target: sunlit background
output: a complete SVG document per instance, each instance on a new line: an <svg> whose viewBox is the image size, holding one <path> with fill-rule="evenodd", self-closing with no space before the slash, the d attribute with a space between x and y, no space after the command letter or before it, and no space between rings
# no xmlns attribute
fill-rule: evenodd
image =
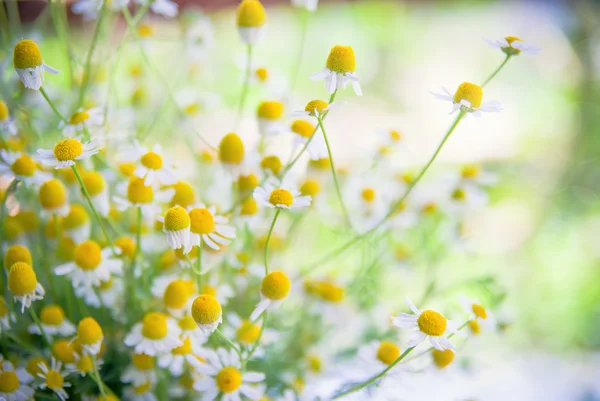
<svg viewBox="0 0 600 401"><path fill-rule="evenodd" d="M484 99L501 101L504 111L464 120L444 148L431 173L469 162L484 162L500 174L500 185L493 190L491 204L468 220L470 252L446 255L437 271L442 288L472 278L494 277L507 296L500 312L510 324L503 334L481 337L464 350L471 362L428 385L429 375L411 375L398 381L399 400L544 400L600 400L600 204L598 197L600 174L597 154L600 150L598 72L600 65L600 3L581 1L369 1L320 1L318 13L304 20L285 2L266 3L269 19L267 37L255 48L254 63L268 66L274 78L271 96L254 87L250 93L247 111L238 131L247 143L255 143L259 137L252 109L267 96L285 98L290 111L301 109L308 100L325 95L321 83L309 80L308 75L321 69L330 48L338 43L353 46L364 95L361 99L346 90L337 99L348 102L327 119L328 131L338 166L346 167L375 147L376 129L397 129L406 139L409 151L393 159L390 167L420 167L434 150L451 120L448 104L437 101L430 93L444 86L453 91L462 81L481 82L503 61L503 53L488 46L484 38L497 39L511 34L543 49L537 57L515 57L485 89ZM207 111L194 118L194 126L213 144L231 127L242 81L245 50L238 37L232 15L234 5L213 1L204 10L214 26L214 42L205 58L195 66L204 74L194 88L208 98ZM190 84L181 78L190 66L178 37L182 23L156 18L145 21L155 29L146 46L152 59L167 78L175 94ZM155 140L170 143L169 153L183 163L204 146L180 120L166 113L149 135ZM407 287L401 272L385 279L378 288L388 306L378 305L373 311L404 307L402 294L417 297L423 287ZM132 43L124 53L116 81L117 98L129 96L133 87L128 70L141 61L138 50ZM318 235L313 247L313 260L347 237L335 232L311 232L311 222L304 222L300 237ZM60 69L66 68L58 39L45 39L41 32L45 62ZM322 268L351 280L356 274L352 260L360 255L351 252ZM82 31L72 45L86 49L93 27L73 17L72 32ZM101 58L112 58L122 30L110 31L98 50ZM148 87L148 99L157 114L166 104L159 84ZM291 150L289 139L271 141L268 150L287 161ZM308 23L304 54L298 59L301 26ZM286 87L300 62L292 96L281 89ZM67 74L50 78L54 85L67 85ZM188 12L202 12L191 0L181 7ZM41 10L36 23L48 23L48 13ZM299 256L290 251L287 263L293 263ZM193 179L196 173L188 168L188 178ZM121 118L117 108L109 116ZM340 342L352 334L342 332ZM106 73L101 65L95 73ZM443 297L430 301L443 303Z"/></svg>

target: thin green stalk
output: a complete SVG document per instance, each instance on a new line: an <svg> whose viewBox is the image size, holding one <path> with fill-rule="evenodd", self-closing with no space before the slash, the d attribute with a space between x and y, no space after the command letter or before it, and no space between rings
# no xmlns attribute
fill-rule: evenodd
<svg viewBox="0 0 600 401"><path fill-rule="evenodd" d="M201 242L199 246L198 244L198 255L196 260L197 268L197 272L196 277L197 275L197 282L198 290L201 294L202 292L202 273L201 275L202 269L202 244Z"/></svg>
<svg viewBox="0 0 600 401"><path fill-rule="evenodd" d="M247 97L249 86L251 73L251 69L252 45L248 44L247 47L247 63L244 81L241 94L240 99L238 106L237 121L239 123L243 113L244 104Z"/></svg>
<svg viewBox="0 0 600 401"><path fill-rule="evenodd" d="M261 318L262 320L259 335L254 343L252 347L249 351L246 357L243 362L243 366L245 366L245 364L252 356L260 344L260 343L263 333L265 327L267 322L267 311L265 310L262 315Z"/></svg>
<svg viewBox="0 0 600 401"><path fill-rule="evenodd" d="M511 57L513 55L508 54L504 60L500 65L484 82L481 86L482 88L486 86L500 71L507 63Z"/></svg>
<svg viewBox="0 0 600 401"><path fill-rule="evenodd" d="M54 104L50 99L46 93L43 87L40 87L39 91L45 99L50 106L54 112L63 122L67 122L66 118L63 116Z"/></svg>
<svg viewBox="0 0 600 401"><path fill-rule="evenodd" d="M93 371L95 376L96 377L98 386L103 400L106 401L107 397L106 398L105 388L104 390L105 385L99 373L99 371L97 365L96 357L95 355L91 355L90 357L92 362Z"/></svg>
<svg viewBox="0 0 600 401"><path fill-rule="evenodd" d="M141 237L143 216L141 207L137 207L137 222L136 241L136 245L133 257L131 263L127 280L126 287L130 289L128 297L129 305L134 304L133 299L134 301L135 278L135 274L134 272L136 265L141 249Z"/></svg>
<svg viewBox="0 0 600 401"><path fill-rule="evenodd" d="M237 353L239 358L241 362L242 358L242 357L240 349L229 339L217 328L215 331L215 335L216 334L223 340L227 343L229 347L230 347Z"/></svg>
<svg viewBox="0 0 600 401"><path fill-rule="evenodd" d="M31 305L28 309L29 309L30 314L36 325L40 331L40 332L45 344L49 347L51 347L51 344L49 338L48 338L34 309Z"/></svg>
<svg viewBox="0 0 600 401"><path fill-rule="evenodd" d="M113 256L117 255L114 245L105 228L101 217L94 206L92 202L86 187L77 169L76 165L71 165L72 169L79 183L83 193L91 210L101 229L105 238L111 249Z"/></svg>
<svg viewBox="0 0 600 401"><path fill-rule="evenodd" d="M345 220L348 227L351 227L351 223L346 207L344 203L336 173L333 159L329 143L326 132L323 125L320 117L317 117L318 124L320 127L324 138L328 153L328 156L330 163L331 170L334 181L334 183L340 204L341 205Z"/></svg>
<svg viewBox="0 0 600 401"><path fill-rule="evenodd" d="M274 217L270 226L268 234L266 240L264 252L265 275L265 276L269 273L268 262L268 250L269 244L273 229L275 225L277 219L281 211L281 209L277 208Z"/></svg>
<svg viewBox="0 0 600 401"><path fill-rule="evenodd" d="M78 107L82 106L85 94L90 77L91 62L93 54L97 44L101 27L106 13L106 5L107 1L103 1L99 13L95 29L89 49L86 58L84 69L83 81L79 91L78 100Z"/></svg>

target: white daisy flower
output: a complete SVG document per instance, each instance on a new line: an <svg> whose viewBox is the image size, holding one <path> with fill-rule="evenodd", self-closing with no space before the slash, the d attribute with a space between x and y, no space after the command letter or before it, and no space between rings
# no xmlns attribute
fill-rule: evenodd
<svg viewBox="0 0 600 401"><path fill-rule="evenodd" d="M79 244L89 239L91 232L91 226L90 217L86 209L81 205L75 204L70 207L69 213L65 216L61 222L61 227L64 233L68 238L72 239L75 244Z"/></svg>
<svg viewBox="0 0 600 401"><path fill-rule="evenodd" d="M495 330L496 326L496 320L493 314L483 306L478 299L472 299L465 297L461 297L461 303L464 310L469 316L469 321L468 326L471 332L476 335L479 334L481 325L482 324L489 330Z"/></svg>
<svg viewBox="0 0 600 401"><path fill-rule="evenodd" d="M443 94L431 92L433 96L438 99L451 102L453 105L451 113L453 113L459 109L470 114L472 114L476 117L480 117L482 112L498 112L503 110L499 102L495 101L490 101L482 102L483 90L479 85L467 82L463 82L453 95L444 87L442 87Z"/></svg>
<svg viewBox="0 0 600 401"><path fill-rule="evenodd" d="M80 108L72 114L67 122L61 121L58 128L62 128L62 134L68 137L72 137L78 134L83 133L85 129L89 129L96 126L102 126L104 122L103 112L101 108L96 108L86 109Z"/></svg>
<svg viewBox="0 0 600 401"><path fill-rule="evenodd" d="M319 127L315 127L310 123L304 120L295 120L291 126L291 130L294 135L293 144L296 147L300 147L305 146L308 142L308 145L306 149L311 160L317 160L328 157L327 147Z"/></svg>
<svg viewBox="0 0 600 401"><path fill-rule="evenodd" d="M278 271L268 273L262 280L260 293L261 301L256 306L249 319L253 322L257 320L263 312L269 308L278 308L290 293L291 283L288 277L285 273Z"/></svg>
<svg viewBox="0 0 600 401"><path fill-rule="evenodd" d="M15 370L11 362L7 361L3 361L2 355L0 355L0 399L10 401L22 401L31 400L35 392L33 388L26 384L31 380L31 376L25 371L21 369Z"/></svg>
<svg viewBox="0 0 600 401"><path fill-rule="evenodd" d="M38 373L38 377L44 380L39 386L41 390L49 389L52 391L63 401L67 400L69 397L65 389L66 387L70 387L71 383L65 381L66 372L62 372L62 363L58 362L53 356L50 368L44 363L40 363L38 366L42 373Z"/></svg>
<svg viewBox="0 0 600 401"><path fill-rule="evenodd" d="M150 382L145 383L137 386L133 386L127 387L124 391L123 395L123 399L131 401L158 401L158 398L153 394L154 388L154 383Z"/></svg>
<svg viewBox="0 0 600 401"><path fill-rule="evenodd" d="M94 291L90 291L90 288L83 286L75 287L74 289L76 296L84 300L87 305L98 307L102 305L108 308L114 314L118 316L120 312L117 307L123 300L123 281L119 278L111 277L109 280L101 282L98 286L93 286L95 287Z"/></svg>
<svg viewBox="0 0 600 401"><path fill-rule="evenodd" d="M515 36L508 36L504 38L497 40L493 40L485 39L486 42L492 47L500 49L508 56L512 56L521 54L530 55L536 55L540 52L540 48L533 46L524 42L519 38Z"/></svg>
<svg viewBox="0 0 600 401"><path fill-rule="evenodd" d="M34 301L43 299L45 292L44 288L38 281L34 269L28 264L24 262L16 262L10 267L10 271L8 273L8 288L14 300L21 303L21 313L23 313L26 308L29 308Z"/></svg>
<svg viewBox="0 0 600 401"><path fill-rule="evenodd" d="M92 356L86 353L80 354L75 352L75 361L72 363L66 364L65 367L67 374L79 374L82 378L90 374L93 374L93 367L94 361L92 360ZM103 359L96 359L95 363L98 369L100 369L100 367L103 363Z"/></svg>
<svg viewBox="0 0 600 401"><path fill-rule="evenodd" d="M191 315L197 325L206 335L214 332L222 322L222 307L216 298L209 294L202 294L195 299L191 308Z"/></svg>
<svg viewBox="0 0 600 401"><path fill-rule="evenodd" d="M7 181L11 181L16 178L22 181L27 185L38 187L52 177L51 175L38 169L37 165L35 160L25 153L15 152L16 153L4 150L0 150L0 156L2 159L3 163L0 163L0 173Z"/></svg>
<svg viewBox="0 0 600 401"><path fill-rule="evenodd" d="M205 344L208 340L210 334L205 332L199 327L194 319L191 315L185 315L178 320L178 324L181 330L181 339L184 340L190 338L195 343L201 345Z"/></svg>
<svg viewBox="0 0 600 401"><path fill-rule="evenodd" d="M44 72L46 71L52 74L58 74L59 71L45 64L43 61L41 53L36 43L31 40L20 40L15 46L13 56L15 70L19 76L24 86L29 89L38 90L40 89L44 81Z"/></svg>
<svg viewBox="0 0 600 401"><path fill-rule="evenodd" d="M262 101L257 108L257 116L259 131L260 134L265 137L271 137L283 133L287 131L283 121L285 117L284 112L284 104L279 101Z"/></svg>
<svg viewBox="0 0 600 401"><path fill-rule="evenodd" d="M310 116L318 118L324 117L330 110L340 107L343 103L331 102L333 103L328 103L322 100L312 100L307 103L304 110L297 110L292 113L293 116L304 117Z"/></svg>
<svg viewBox="0 0 600 401"><path fill-rule="evenodd" d="M344 46L336 45L331 49L326 62L326 67L321 71L310 76L313 81L324 80L325 90L332 95L336 90L344 89L350 81L357 96L362 96L362 90L358 78L355 73L356 62L352 46Z"/></svg>
<svg viewBox="0 0 600 401"><path fill-rule="evenodd" d="M228 284L219 280L217 276L212 275L208 278L208 282L204 282L200 290L200 294L207 294L211 295L217 299L219 303L223 305L227 303L229 299L233 297L235 294L232 287Z"/></svg>
<svg viewBox="0 0 600 401"><path fill-rule="evenodd" d="M292 188L291 184L282 183L281 186L276 186L268 181L264 185L264 187L258 187L254 190L253 195L257 202L263 205L271 208L290 209L309 206L311 202L311 197L309 196L301 195L299 191Z"/></svg>
<svg viewBox="0 0 600 401"><path fill-rule="evenodd" d="M148 382L153 383L157 383L157 377L155 365L155 357L142 353L134 353L131 358L131 362L124 371L121 377L121 381L124 383L130 383L134 386L140 386Z"/></svg>
<svg viewBox="0 0 600 401"><path fill-rule="evenodd" d="M261 343L257 347L252 355L253 359L264 356L264 350L261 346L278 340L280 337L279 333L275 330L267 328L267 327L262 330L262 336L260 336L261 329L261 322L256 322L254 323L248 319L244 319L232 312L227 314L227 322L228 324L223 333L229 338L235 339L236 342L250 349L253 347L260 337Z"/></svg>
<svg viewBox="0 0 600 401"><path fill-rule="evenodd" d="M94 240L88 240L78 245L74 254L74 261L57 266L54 270L55 274L60 276L65 275L69 277L74 288L82 286L89 289L93 286L99 286L104 282L108 282L111 278L113 274L120 274L123 266L123 260L114 257L110 248L102 249Z"/></svg>
<svg viewBox="0 0 600 401"><path fill-rule="evenodd" d="M231 243L231 239L235 238L235 228L229 225L229 220L225 217L216 214L216 208L213 206L207 208L204 204L201 203L189 208L188 211L191 222L190 246L200 246L203 241L212 249L219 250L221 245L227 245Z"/></svg>
<svg viewBox="0 0 600 401"><path fill-rule="evenodd" d="M157 220L163 222L163 231L166 235L167 243L171 249L178 249L183 248L183 253L185 254L189 253L192 247L190 235L191 221L189 214L182 206L175 206L168 209L164 217L158 217Z"/></svg>
<svg viewBox="0 0 600 401"><path fill-rule="evenodd" d="M214 43L214 30L209 18L205 16L201 16L195 20L188 26L186 27L185 36L186 53L189 59L193 61L198 61L204 58L208 49L212 47Z"/></svg>
<svg viewBox="0 0 600 401"><path fill-rule="evenodd" d="M161 212L161 208L156 202L166 203L171 200L175 191L171 188L155 191L153 187L144 183L144 179L132 176L128 182L118 187L116 191L124 196L114 196L112 198L116 205L118 210L122 211L132 207L137 208L141 208L142 214L147 222L154 222L157 215Z"/></svg>
<svg viewBox="0 0 600 401"><path fill-rule="evenodd" d="M177 278L168 283L161 295L165 308L169 314L175 317L180 317L190 310L193 300L192 296L196 290L194 282L188 279L187 280L182 278ZM157 286L156 282L154 287Z"/></svg>
<svg viewBox="0 0 600 401"><path fill-rule="evenodd" d="M107 217L110 211L110 205L108 188L106 184L106 181L102 173L95 171L87 171L81 174L82 180L87 190L93 205L101 216Z"/></svg>
<svg viewBox="0 0 600 401"><path fill-rule="evenodd" d="M182 112L191 117L193 117L207 110L217 108L221 102L221 98L217 93L205 92L200 93L191 89L185 89L176 94L175 101Z"/></svg>
<svg viewBox="0 0 600 401"><path fill-rule="evenodd" d="M53 166L57 169L59 169L75 165L75 160L82 160L86 159L100 151L102 147L96 141L91 141L84 144L77 138L70 138L59 141L55 146L53 150L41 149L37 150L39 161L46 165Z"/></svg>
<svg viewBox="0 0 600 401"><path fill-rule="evenodd" d="M449 331L456 334L455 325L438 312L431 310L420 311L406 296L405 300L414 314L401 313L396 317L392 317L393 325L403 329L413 329L410 340L407 345L407 349L415 347L427 339L435 349L443 351L447 349L454 349L453 345L444 335Z"/></svg>
<svg viewBox="0 0 600 401"><path fill-rule="evenodd" d="M126 346L135 347L135 353L142 353L153 356L168 352L184 344L180 339L181 330L175 320L167 315L157 312L147 312L140 323L135 324L130 332L125 338L124 342Z"/></svg>
<svg viewBox="0 0 600 401"><path fill-rule="evenodd" d="M184 373L186 364L195 368L198 368L202 363L199 358L203 350L200 345L193 341L191 337L186 337L185 339L181 338L183 345L175 348L169 353L165 353L158 356L158 363L159 367L168 369L174 377L179 377Z"/></svg>
<svg viewBox="0 0 600 401"><path fill-rule="evenodd" d="M295 7L301 8L305 8L307 10L311 12L315 12L317 9L318 4L319 0L291 0L291 5Z"/></svg>
<svg viewBox="0 0 600 401"><path fill-rule="evenodd" d="M4 101L0 100L0 134L4 134L10 136L16 135L18 131L13 118L10 115L8 107Z"/></svg>
<svg viewBox="0 0 600 401"><path fill-rule="evenodd" d="M467 185L475 185L481 187L488 187L493 185L498 182L498 178L497 174L487 170L482 169L479 165L475 164L468 164L461 167L460 178L461 182Z"/></svg>
<svg viewBox="0 0 600 401"><path fill-rule="evenodd" d="M265 377L264 373L252 372L243 372L238 356L233 350L228 351L220 347L216 352L211 350L205 349L202 356L207 360L207 363L201 364L197 370L207 376L194 383L194 389L204 393L203 400L208 401L214 400L218 398L223 401L240 401L242 395L250 399L256 401L263 395L254 387L251 384L263 381Z"/></svg>
<svg viewBox="0 0 600 401"><path fill-rule="evenodd" d="M140 145L136 143L132 146L124 149L121 153L123 160L128 161L139 161L140 165L132 172L134 176L144 179L144 185L156 188L162 186L175 184L178 180L177 176L169 164L165 160L162 148L158 143L151 150L146 147Z"/></svg>
<svg viewBox="0 0 600 401"><path fill-rule="evenodd" d="M401 354L400 347L395 343L391 341L373 341L366 345L360 347L358 351L358 357L369 364L372 369L381 370L386 368L394 362ZM400 365L396 365L394 369L400 368Z"/></svg>
<svg viewBox="0 0 600 401"><path fill-rule="evenodd" d="M260 1L252 0L243 0L238 7L237 12L237 25L239 34L242 41L248 45L254 45L260 41L264 35L266 19L266 13L264 8Z"/></svg>
<svg viewBox="0 0 600 401"><path fill-rule="evenodd" d="M59 305L53 304L46 305L41 309L40 316L40 322L45 334L49 336L56 336L68 337L75 333L76 330L74 325L69 320L65 318L64 310ZM36 324L32 324L28 329L29 333L40 335L42 334L39 328Z"/></svg>

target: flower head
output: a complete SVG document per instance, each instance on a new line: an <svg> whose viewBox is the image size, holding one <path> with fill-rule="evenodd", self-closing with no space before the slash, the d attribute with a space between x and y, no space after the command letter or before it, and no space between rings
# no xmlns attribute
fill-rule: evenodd
<svg viewBox="0 0 600 401"><path fill-rule="evenodd" d="M77 342L89 353L96 356L100 351L101 346L104 338L104 334L102 329L98 322L92 317L86 317L78 322L77 333Z"/></svg>
<svg viewBox="0 0 600 401"><path fill-rule="evenodd" d="M492 101L482 102L483 90L479 85L468 82L462 82L453 95L444 87L442 87L443 94L435 93L431 93L437 98L441 100L449 101L453 103L452 113L460 109L464 112L472 113L475 117L479 117L482 112L498 112L502 110L500 104L496 101Z"/></svg>
<svg viewBox="0 0 600 401"><path fill-rule="evenodd" d="M257 187L254 191L253 195L256 201L270 208L291 209L293 208L309 206L311 201L311 196L301 195L299 191L291 188L291 186L285 184L279 187L274 187L271 183L266 183L264 188L262 187Z"/></svg>
<svg viewBox="0 0 600 401"><path fill-rule="evenodd" d="M232 238L235 238L235 229L227 223L230 221L225 217L216 214L215 206L207 207L203 204L199 204L189 210L189 214L191 225L190 242L190 246L200 246L203 240L211 249L219 250L221 245L226 245L230 244Z"/></svg>
<svg viewBox="0 0 600 401"><path fill-rule="evenodd" d="M47 71L52 74L57 74L58 71L44 64L40 50L36 43L31 40L21 40L15 45L13 55L13 61L14 67L21 80L26 88L35 90L39 90L43 83L44 79L44 71Z"/></svg>
<svg viewBox="0 0 600 401"><path fill-rule="evenodd" d="M353 47L337 45L331 49L326 61L326 67L321 71L311 75L311 80L324 80L325 89L331 94L340 89L344 89L350 81L357 96L362 96L362 92L358 78L355 74L356 62Z"/></svg>
<svg viewBox="0 0 600 401"><path fill-rule="evenodd" d="M70 383L65 381L65 377L66 373L62 371L62 363L56 361L53 357L50 367L44 363L40 363L39 367L42 372L37 375L44 381L40 385L40 389L49 389L52 391L63 401L67 400L69 397L65 389L67 387L71 387Z"/></svg>
<svg viewBox="0 0 600 401"><path fill-rule="evenodd" d="M8 274L8 288L14 299L22 304L21 308L21 312L30 307L33 301L43 299L45 292L41 284L37 281L37 277L33 268L28 264L24 262L15 262L10 268Z"/></svg>
<svg viewBox="0 0 600 401"><path fill-rule="evenodd" d="M286 274L280 271L269 272L262 280L261 285L261 300L257 305L250 318L251 321L255 321L267 308L274 307L274 308L279 307L289 294L291 286L291 283Z"/></svg>
<svg viewBox="0 0 600 401"><path fill-rule="evenodd" d="M75 326L65 317L65 313L61 306L54 304L50 304L43 307L40 312L40 322L45 334L49 336L59 335L62 336L71 336L75 331ZM36 324L32 324L28 329L30 333L41 335L41 332L39 328Z"/></svg>
<svg viewBox="0 0 600 401"><path fill-rule="evenodd" d="M99 152L101 148L98 144L92 141L84 144L78 139L72 138L59 141L55 146L53 150L39 149L37 150L38 158L42 163L59 169L75 165L75 161L85 159Z"/></svg>
<svg viewBox="0 0 600 401"><path fill-rule="evenodd" d="M492 47L500 49L508 56L513 56L522 54L529 55L535 55L539 53L541 49L537 47L533 46L522 41L519 37L513 36L506 36L505 38L497 40L492 40L486 39L486 42Z"/></svg>
<svg viewBox="0 0 600 401"><path fill-rule="evenodd" d="M215 331L220 323L222 323L222 309L220 304L214 296L208 294L204 294L197 297L194 301L191 308L191 315L198 326L204 333L211 333Z"/></svg>
<svg viewBox="0 0 600 401"><path fill-rule="evenodd" d="M89 289L93 286L99 286L102 282L106 282L110 280L113 274L120 273L123 265L123 261L113 256L112 250L109 248L102 249L98 243L92 240L88 240L81 243L75 248L73 261L57 266L54 270L55 274L60 275L67 275L71 280L72 284L75 288L82 287Z"/></svg>
<svg viewBox="0 0 600 401"><path fill-rule="evenodd" d="M184 248L184 253L188 253L191 248L190 241L190 233L191 221L188 213L182 206L175 206L168 209L164 217L163 230L167 236L167 242L172 249Z"/></svg>
<svg viewBox="0 0 600 401"><path fill-rule="evenodd" d="M147 312L141 322L136 324L125 338L125 345L135 348L135 352L142 353L152 356L168 352L179 346L184 345L180 339L181 330L174 319L165 314L158 312Z"/></svg>

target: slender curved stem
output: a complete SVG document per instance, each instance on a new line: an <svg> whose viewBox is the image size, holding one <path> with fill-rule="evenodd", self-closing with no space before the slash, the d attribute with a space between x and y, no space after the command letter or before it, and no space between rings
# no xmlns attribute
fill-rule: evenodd
<svg viewBox="0 0 600 401"><path fill-rule="evenodd" d="M105 401L107 400L106 396L105 389L104 390L105 385L99 373L99 371L97 365L96 356L94 355L90 355L90 357L92 364L94 374L96 377L98 386L103 400Z"/></svg>
<svg viewBox="0 0 600 401"><path fill-rule="evenodd" d="M247 62L245 76L239 103L238 105L237 118L237 124L240 121L243 113L244 104L247 97L249 87L251 72L252 45L248 44L247 47Z"/></svg>
<svg viewBox="0 0 600 401"><path fill-rule="evenodd" d="M269 230L266 240L264 252L265 275L265 276L269 273L268 262L268 250L269 244L273 229L275 225L277 219L281 211L281 209L277 208L277 209L271 224Z"/></svg>
<svg viewBox="0 0 600 401"><path fill-rule="evenodd" d="M45 91L43 87L40 87L39 91L45 99L50 106L54 112L63 122L67 122L66 118L62 115L55 105L50 99Z"/></svg>
<svg viewBox="0 0 600 401"><path fill-rule="evenodd" d="M481 86L482 88L486 86L500 71L507 63L511 57L511 56L509 53L504 60L500 65L484 82Z"/></svg>
<svg viewBox="0 0 600 401"><path fill-rule="evenodd" d="M44 341L48 347L51 347L51 344L49 338L48 338L34 309L30 305L29 310L30 314L36 325L40 331L40 333Z"/></svg>
<svg viewBox="0 0 600 401"><path fill-rule="evenodd" d="M348 213L345 204L344 204L337 176L332 155L331 150L327 136L326 132L323 125L321 117L317 117L318 123L321 129L326 145L332 174L334 181L335 186L338 197L344 216L344 218L348 227L351 227L351 225Z"/></svg>
<svg viewBox="0 0 600 401"><path fill-rule="evenodd" d="M84 99L85 94L90 78L91 60L99 38L99 34L101 29L102 23L106 14L106 5L107 1L103 1L100 9L95 29L89 49L86 58L86 63L85 61L83 80L79 90L78 101L78 107L81 107Z"/></svg>
<svg viewBox="0 0 600 401"><path fill-rule="evenodd" d="M265 310L262 315L261 319L262 319L259 335L255 341L252 347L248 353L244 361L244 365L252 356L260 344L261 339L263 334L264 328L266 325L267 315L267 311Z"/></svg>
<svg viewBox="0 0 600 401"><path fill-rule="evenodd" d="M76 165L71 165L72 169L79 183L83 193L91 210L101 229L105 238L111 249L113 256L116 256L116 251L114 245L105 228L101 217L94 206L91 200L90 196L77 168Z"/></svg>
<svg viewBox="0 0 600 401"><path fill-rule="evenodd" d="M202 243L199 244L197 248L198 248L198 254L196 262L197 266L197 273L196 271L197 281L198 290L201 294L202 292Z"/></svg>
<svg viewBox="0 0 600 401"><path fill-rule="evenodd" d="M235 350L238 355L238 356L240 359L240 361L242 361L242 357L240 349L229 339L217 328L215 331L215 335L216 334L233 349Z"/></svg>

